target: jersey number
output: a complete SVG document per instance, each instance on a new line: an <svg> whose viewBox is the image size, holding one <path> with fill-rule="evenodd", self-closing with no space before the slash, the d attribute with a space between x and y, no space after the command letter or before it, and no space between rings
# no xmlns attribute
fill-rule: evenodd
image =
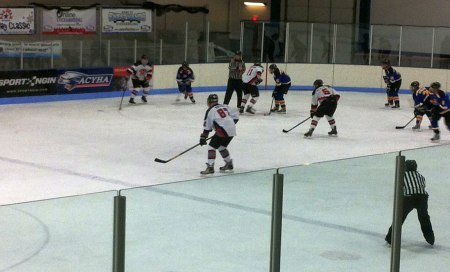
<svg viewBox="0 0 450 272"><path fill-rule="evenodd" d="M322 89L322 93L325 95L328 95L332 93L327 89Z"/></svg>
<svg viewBox="0 0 450 272"><path fill-rule="evenodd" d="M217 112L221 118L225 118L227 115L226 111L228 110L224 109L221 108L217 110Z"/></svg>

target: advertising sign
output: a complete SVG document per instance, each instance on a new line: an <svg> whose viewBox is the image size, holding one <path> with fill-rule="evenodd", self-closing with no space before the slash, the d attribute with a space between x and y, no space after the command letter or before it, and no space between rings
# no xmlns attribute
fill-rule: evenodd
<svg viewBox="0 0 450 272"><path fill-rule="evenodd" d="M56 94L57 71L52 69L52 70L21 71L17 71L13 73L10 71L0 71L0 97L15 97L28 96L49 95Z"/></svg>
<svg viewBox="0 0 450 272"><path fill-rule="evenodd" d="M56 41L34 42L12 42L8 41L0 40L0 57L20 57L22 56L26 58L50 58L52 57L57 58L61 57L62 53L62 41Z"/></svg>
<svg viewBox="0 0 450 272"><path fill-rule="evenodd" d="M107 33L139 32L152 32L152 16L151 10L141 9L102 9L102 32Z"/></svg>
<svg viewBox="0 0 450 272"><path fill-rule="evenodd" d="M35 14L33 8L0 8L0 34L34 34L35 30Z"/></svg>
<svg viewBox="0 0 450 272"><path fill-rule="evenodd" d="M112 91L113 72L112 68L93 68L91 69L82 69L60 70L57 72L59 73L57 81L58 87L58 93L62 94L67 93L76 93L99 92Z"/></svg>
<svg viewBox="0 0 450 272"><path fill-rule="evenodd" d="M66 10L43 10L43 34L96 34L96 11L95 7L90 9L80 10L75 9L64 11Z"/></svg>

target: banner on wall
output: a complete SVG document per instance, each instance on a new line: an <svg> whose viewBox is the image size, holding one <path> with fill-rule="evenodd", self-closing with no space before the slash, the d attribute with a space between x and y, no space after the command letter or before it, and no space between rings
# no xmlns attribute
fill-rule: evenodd
<svg viewBox="0 0 450 272"><path fill-rule="evenodd" d="M19 71L12 73L9 71L0 71L0 97L15 97L30 96L51 95L56 94L57 86L57 71L52 69L52 70Z"/></svg>
<svg viewBox="0 0 450 272"><path fill-rule="evenodd" d="M93 68L91 69L78 69L62 70L58 70L58 78L57 82L58 86L57 89L59 94L76 93L101 92L113 91L112 85L113 79L113 68Z"/></svg>
<svg viewBox="0 0 450 272"><path fill-rule="evenodd" d="M88 9L80 10L75 9L64 11L66 10L58 10L54 9L50 10L43 10L43 34L96 34L96 8L92 8Z"/></svg>
<svg viewBox="0 0 450 272"><path fill-rule="evenodd" d="M56 41L34 42L12 42L8 41L0 40L0 57L10 57L10 58L23 56L25 58L52 58L50 57L58 58L62 56L62 41Z"/></svg>
<svg viewBox="0 0 450 272"><path fill-rule="evenodd" d="M35 23L34 8L0 8L0 34L34 34L35 30Z"/></svg>
<svg viewBox="0 0 450 272"><path fill-rule="evenodd" d="M152 15L151 10L141 9L102 9L102 32L107 33L139 32L152 32Z"/></svg>

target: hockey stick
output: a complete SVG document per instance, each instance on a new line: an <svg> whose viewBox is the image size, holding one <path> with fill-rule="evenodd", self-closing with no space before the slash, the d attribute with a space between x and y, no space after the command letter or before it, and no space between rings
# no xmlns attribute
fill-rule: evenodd
<svg viewBox="0 0 450 272"><path fill-rule="evenodd" d="M122 108L122 106L124 97L126 90L127 89L124 89L122 95L119 107L119 112Z"/></svg>
<svg viewBox="0 0 450 272"><path fill-rule="evenodd" d="M403 129L411 123L416 117L415 116L403 126L397 126L394 128L399 129Z"/></svg>
<svg viewBox="0 0 450 272"><path fill-rule="evenodd" d="M274 98L273 96L270 108L268 113L265 113L264 116L269 116L270 115L272 111L272 107L274 102Z"/></svg>
<svg viewBox="0 0 450 272"><path fill-rule="evenodd" d="M305 122L311 118L312 117L309 117L305 119L293 127L287 130L283 129L283 132L286 133L287 133L297 127Z"/></svg>
<svg viewBox="0 0 450 272"><path fill-rule="evenodd" d="M158 158L154 158L156 159L153 161L161 163L166 163L184 154L200 145L200 143L199 143L195 145L178 154L171 158L167 160L163 160ZM205 140L208 140L212 138L213 137L210 137Z"/></svg>

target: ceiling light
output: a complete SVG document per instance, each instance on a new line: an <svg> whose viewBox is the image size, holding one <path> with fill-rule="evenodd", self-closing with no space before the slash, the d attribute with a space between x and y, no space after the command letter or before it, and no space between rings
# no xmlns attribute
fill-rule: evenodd
<svg viewBox="0 0 450 272"><path fill-rule="evenodd" d="M244 2L244 5L249 6L257 6L262 7L266 6L266 4L262 2Z"/></svg>

